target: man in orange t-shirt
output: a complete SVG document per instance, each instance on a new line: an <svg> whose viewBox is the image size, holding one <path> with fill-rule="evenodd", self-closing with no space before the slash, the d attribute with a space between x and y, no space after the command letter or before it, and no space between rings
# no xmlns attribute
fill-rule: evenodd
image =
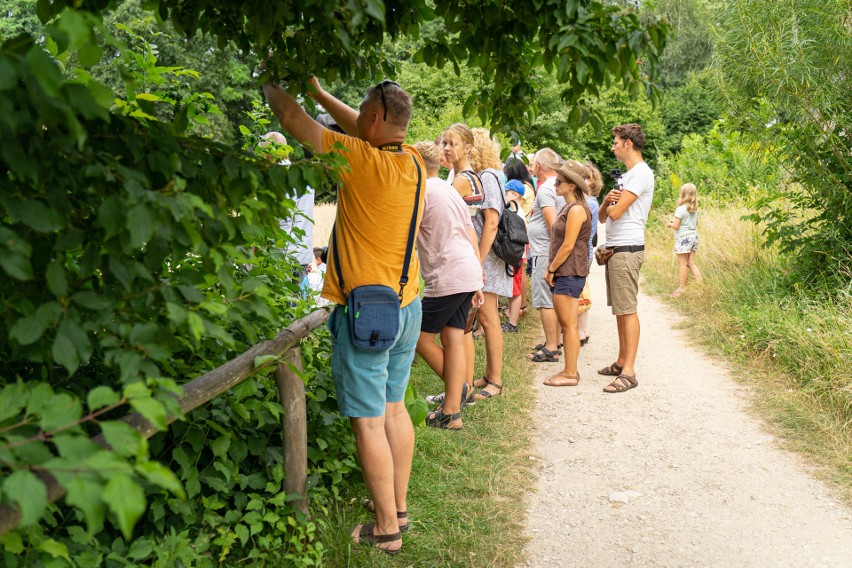
<svg viewBox="0 0 852 568"><path fill-rule="evenodd" d="M406 499L414 446L414 429L403 402L421 324L421 308L419 296L419 263L413 254L408 269L408 285L404 288L400 313L400 331L392 348L381 352L358 350L351 342L349 324L343 308L348 291L358 286L379 284L399 289L419 178L421 185L416 223L419 227L425 195L425 165L414 148L403 144L412 109L412 99L398 84L386 81L368 90L357 112L322 89L314 77L310 94L349 136L327 130L312 119L290 95L279 86L268 82L263 89L272 109L284 129L314 152L340 152L348 160L349 170L341 173L335 233L345 290L341 288L335 262L329 262L322 295L338 305L328 323L333 338L332 365L337 401L341 414L350 417L366 483L371 494L377 522L355 526L352 535L353 541L372 545L392 554L402 550L401 531L408 528Z"/></svg>

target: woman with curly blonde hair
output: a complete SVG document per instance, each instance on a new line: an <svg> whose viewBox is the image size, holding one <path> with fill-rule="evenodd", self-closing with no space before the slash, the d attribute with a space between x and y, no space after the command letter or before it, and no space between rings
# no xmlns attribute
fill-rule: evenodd
<svg viewBox="0 0 852 568"><path fill-rule="evenodd" d="M513 288L512 278L507 272L505 262L498 258L491 249L497 233L498 222L504 208L505 198L501 172L501 162L499 158L499 145L491 139L489 131L483 128L473 128L474 145L470 155L471 166L477 173L483 188L483 203L473 219L474 228L479 239L479 250L485 276L485 282L483 289L485 300L479 311L479 320L484 332L486 344L486 367L484 376L473 383L482 388L476 395L478 401L502 394L502 361L503 339L498 307L498 296L511 297Z"/></svg>

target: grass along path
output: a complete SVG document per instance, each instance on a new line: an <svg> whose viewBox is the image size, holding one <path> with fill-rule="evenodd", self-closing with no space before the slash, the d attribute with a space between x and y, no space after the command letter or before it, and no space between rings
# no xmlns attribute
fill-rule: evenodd
<svg viewBox="0 0 852 568"><path fill-rule="evenodd" d="M530 471L532 384L531 364L525 356L539 335L539 324L536 316L522 318L519 334L504 334L504 394L489 401L481 401L463 411L464 430L459 433L424 427L415 429L416 443L409 497L409 515L413 529L403 535L403 552L395 557L350 543L350 533L354 525L373 519L358 503L368 494L363 484L352 488L348 506L329 511L328 526L320 538L329 549L324 566L408 566L511 567L521 563L525 538L523 531L525 499L534 472ZM412 370L412 381L421 396L443 392L443 384L418 357ZM484 339L476 339L477 357L477 377L484 373Z"/></svg>

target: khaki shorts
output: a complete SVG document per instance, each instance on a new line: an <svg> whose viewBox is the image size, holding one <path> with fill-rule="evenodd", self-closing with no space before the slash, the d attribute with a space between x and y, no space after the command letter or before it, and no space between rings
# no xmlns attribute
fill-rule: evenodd
<svg viewBox="0 0 852 568"><path fill-rule="evenodd" d="M626 315L636 313L637 309L637 300L639 285L639 273L644 260L644 251L637 252L624 252L614 254L606 264L605 274L607 289L607 305L611 306L613 315Z"/></svg>
<svg viewBox="0 0 852 568"><path fill-rule="evenodd" d="M548 256L534 256L532 259L533 270L531 279L532 285L532 292L531 299L534 308L540 308L553 309L552 291L544 279L546 274L546 269L548 265Z"/></svg>

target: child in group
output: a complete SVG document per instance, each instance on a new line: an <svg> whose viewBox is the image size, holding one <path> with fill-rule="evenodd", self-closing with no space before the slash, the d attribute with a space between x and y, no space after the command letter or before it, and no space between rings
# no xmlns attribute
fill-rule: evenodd
<svg viewBox="0 0 852 568"><path fill-rule="evenodd" d="M679 286L669 297L678 298L685 290L689 272L691 271L696 281L701 282L701 274L695 262L698 245L697 218L698 199L696 186L691 183L686 183L681 188L676 210L673 218L666 225L675 231L674 238L674 250L678 257L679 269Z"/></svg>

